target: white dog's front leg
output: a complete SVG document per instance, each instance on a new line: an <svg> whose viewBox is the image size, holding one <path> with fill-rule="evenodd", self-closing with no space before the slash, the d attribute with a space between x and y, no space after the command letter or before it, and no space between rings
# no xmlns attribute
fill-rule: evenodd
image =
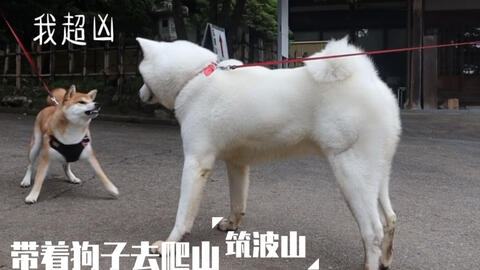
<svg viewBox="0 0 480 270"><path fill-rule="evenodd" d="M231 211L229 218L225 218L218 224L217 228L222 231L237 230L245 214L247 197L248 193L249 179L249 167L246 165L238 165L230 163L227 163L228 176L229 180L230 195Z"/></svg>
<svg viewBox="0 0 480 270"><path fill-rule="evenodd" d="M205 184L211 172L215 159L213 155L203 156L198 157L196 156L186 156L185 159L181 183L181 192L175 225L166 242L173 242L180 241L185 234L190 232L198 212ZM152 252L161 253L161 246L163 241L158 241L153 244L156 247L152 249Z"/></svg>

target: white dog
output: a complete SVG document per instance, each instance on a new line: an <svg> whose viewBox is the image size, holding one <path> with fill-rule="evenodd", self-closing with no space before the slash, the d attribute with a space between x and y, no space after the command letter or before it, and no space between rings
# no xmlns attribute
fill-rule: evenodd
<svg viewBox="0 0 480 270"><path fill-rule="evenodd" d="M182 177L180 198L176 221L173 229L166 241L179 241L185 234L190 232L197 214L205 184L217 158L227 163L231 201L231 215L219 223L219 230L236 230L245 214L250 164L274 160L296 155L313 154L322 155L329 161L346 200L358 224L365 247L365 270L387 269L392 263L392 244L396 218L390 202L388 188L391 164L401 132L398 106L391 90L379 77L371 60L365 56L359 56L306 62L304 67L272 70L261 67L253 67L230 70L217 69L211 74L202 71L218 58L214 53L187 41L159 42L138 38L145 58L138 67L145 83L140 90L140 98L146 102L158 102L168 108L173 109L180 124L185 158ZM313 56L330 55L361 52L358 48L348 44L347 38L329 42L325 49ZM234 59L217 64L221 66L242 64ZM160 253L162 240L154 244Z"/></svg>

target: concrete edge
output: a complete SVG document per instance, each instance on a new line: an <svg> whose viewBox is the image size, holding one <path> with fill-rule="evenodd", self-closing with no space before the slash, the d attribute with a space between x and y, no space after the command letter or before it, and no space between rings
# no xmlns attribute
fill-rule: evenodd
<svg viewBox="0 0 480 270"><path fill-rule="evenodd" d="M173 126L178 126L178 122L174 120L163 119L152 117L136 116L124 115L104 114L100 114L95 120L108 121L118 122L137 123L158 124L162 125ZM18 108L4 107L0 106L0 113L22 114L25 115L33 115L33 116L37 115L39 111L31 109L23 108Z"/></svg>

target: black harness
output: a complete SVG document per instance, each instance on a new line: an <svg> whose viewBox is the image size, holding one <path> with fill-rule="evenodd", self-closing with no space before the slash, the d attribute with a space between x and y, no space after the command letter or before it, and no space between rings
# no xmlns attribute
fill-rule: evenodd
<svg viewBox="0 0 480 270"><path fill-rule="evenodd" d="M67 162L73 162L78 161L85 147L89 144L90 140L87 134L79 143L73 144L64 144L62 143L56 138L52 135L51 137L50 135L50 147L54 149L58 152L65 158Z"/></svg>

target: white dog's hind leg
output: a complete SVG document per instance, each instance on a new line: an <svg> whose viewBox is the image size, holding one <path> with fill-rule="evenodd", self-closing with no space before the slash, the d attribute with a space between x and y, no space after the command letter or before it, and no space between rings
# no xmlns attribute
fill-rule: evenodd
<svg viewBox="0 0 480 270"><path fill-rule="evenodd" d="M385 175L380 187L380 204L382 208L385 219L384 233L384 237L381 244L382 255L381 258L381 262L383 269L388 269L392 262L393 256L393 241L395 229L395 226L397 218L395 213L392 207L389 195L389 188L390 166L387 166L388 168Z"/></svg>
<svg viewBox="0 0 480 270"><path fill-rule="evenodd" d="M379 177L376 177L375 167L369 166L367 153L359 153L351 149L340 154L328 157L334 172L346 200L358 224L364 245L365 253L365 270L379 270L381 252L380 245L383 238L383 230L378 209Z"/></svg>
<svg viewBox="0 0 480 270"><path fill-rule="evenodd" d="M41 146L42 142L41 131L35 125L30 145L29 158L29 163L26 174L21 182L21 186L24 187L29 187L31 184L32 175L34 170L34 165L40 151Z"/></svg>
<svg viewBox="0 0 480 270"><path fill-rule="evenodd" d="M64 171L67 177L70 182L76 184L80 184L82 180L75 176L71 170L70 162L63 165L63 167Z"/></svg>
<svg viewBox="0 0 480 270"><path fill-rule="evenodd" d="M218 224L217 228L222 231L237 230L245 213L249 182L249 167L244 165L243 166L230 163L227 163L228 176L229 180L231 211L229 218L225 218Z"/></svg>
<svg viewBox="0 0 480 270"><path fill-rule="evenodd" d="M192 156L186 154L184 164L182 175L180 196L176 220L174 227L166 241L169 242L173 242L180 241L185 234L190 232L198 212L205 185L213 167L216 158L212 155ZM161 249L163 241L158 241L153 244L154 248L150 249L152 253L161 253Z"/></svg>

